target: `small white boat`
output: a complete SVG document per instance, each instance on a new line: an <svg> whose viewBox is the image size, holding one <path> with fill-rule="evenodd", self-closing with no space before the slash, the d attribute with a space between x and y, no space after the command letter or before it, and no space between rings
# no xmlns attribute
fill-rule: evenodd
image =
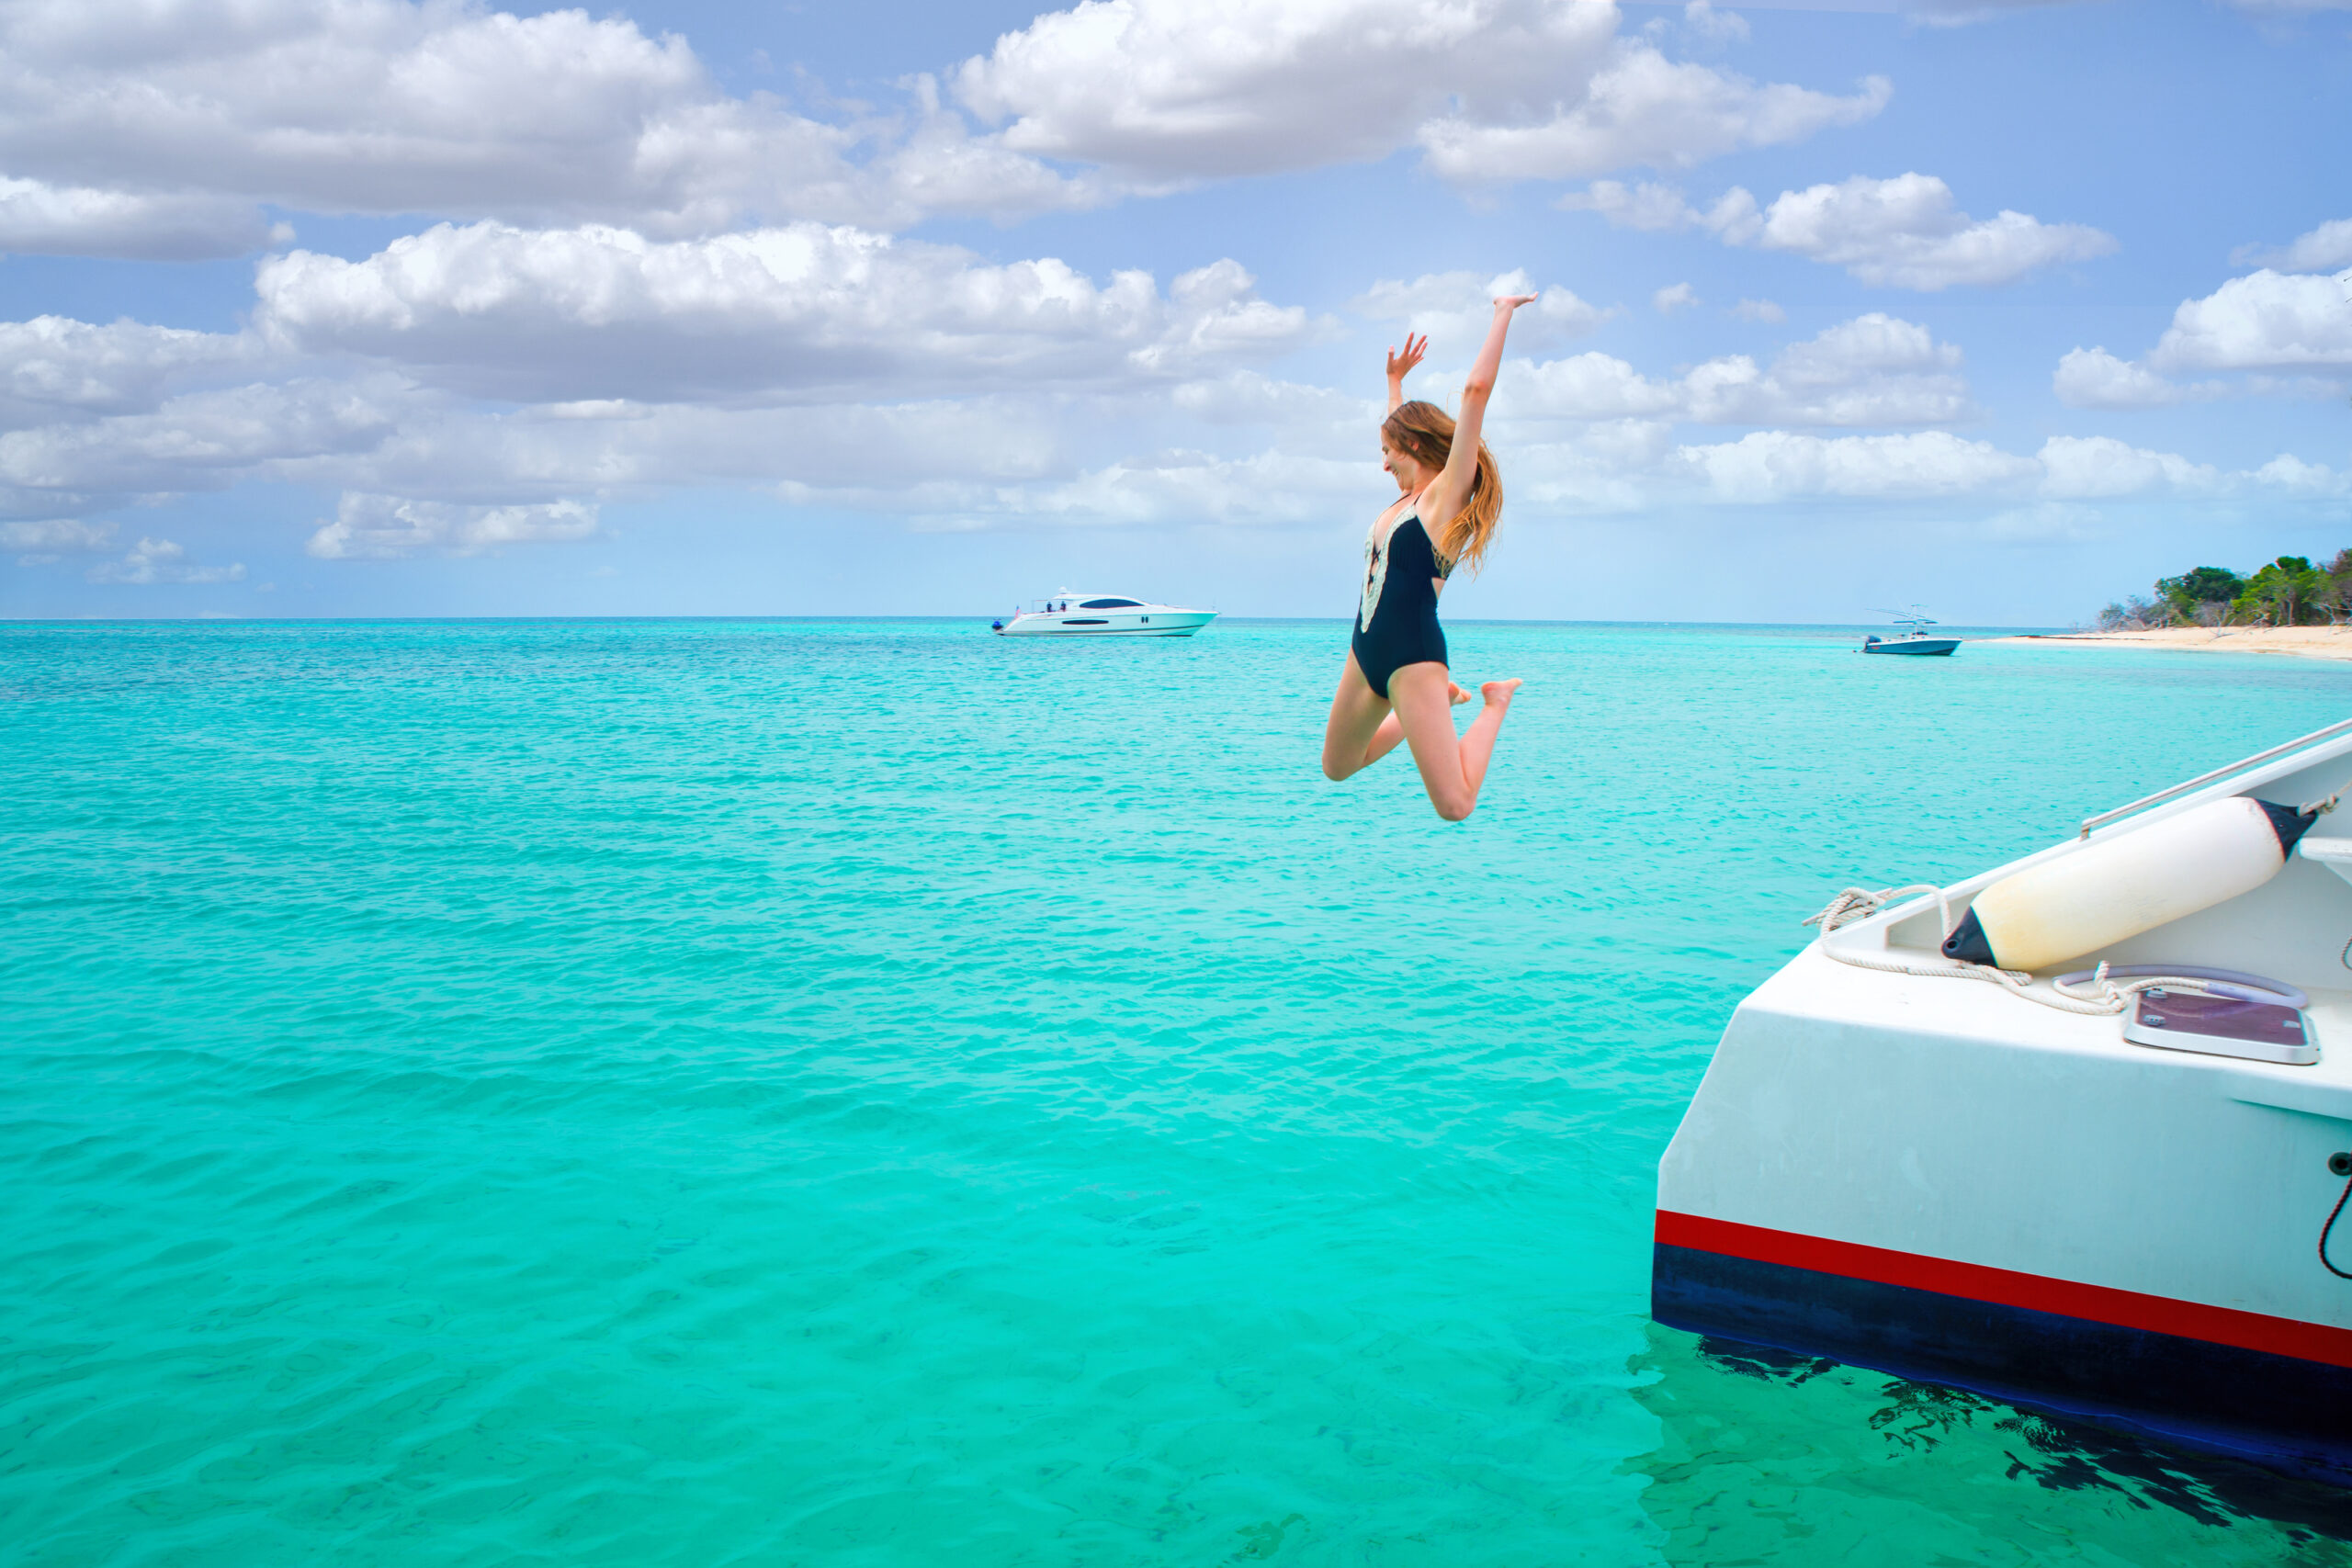
<svg viewBox="0 0 2352 1568"><path fill-rule="evenodd" d="M993 621L991 629L1001 635L1125 635L1191 637L1216 618L1217 613L1153 603L1125 595L1064 591L1015 611L1012 618Z"/></svg>
<svg viewBox="0 0 2352 1568"><path fill-rule="evenodd" d="M1867 637L1860 650L1867 654L1909 655L1951 655L1960 643L1958 638L1930 636L1925 629L1939 623L1918 613L1918 606L1914 605L1910 614L1889 611L1879 612L1890 615L1902 631L1885 639L1874 635Z"/></svg>
<svg viewBox="0 0 2352 1568"><path fill-rule="evenodd" d="M2345 1486L2352 1484L2352 719L2087 820L2076 837L1955 885L1842 894L1820 918L1822 935L1739 1004L1659 1168L1652 1315L1679 1328L1949 1384Z"/></svg>

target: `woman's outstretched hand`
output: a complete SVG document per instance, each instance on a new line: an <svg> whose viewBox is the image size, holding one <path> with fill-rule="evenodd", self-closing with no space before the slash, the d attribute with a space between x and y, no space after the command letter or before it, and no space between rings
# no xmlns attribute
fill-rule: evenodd
<svg viewBox="0 0 2352 1568"><path fill-rule="evenodd" d="M1532 294L1523 296L1497 297L1493 301L1498 313L1509 313L1522 306L1534 302L1540 296Z"/></svg>
<svg viewBox="0 0 2352 1568"><path fill-rule="evenodd" d="M1427 335L1423 334L1418 338L1408 333L1402 354L1393 348L1389 350L1386 358L1386 376L1392 382L1399 381L1423 360L1429 344Z"/></svg>

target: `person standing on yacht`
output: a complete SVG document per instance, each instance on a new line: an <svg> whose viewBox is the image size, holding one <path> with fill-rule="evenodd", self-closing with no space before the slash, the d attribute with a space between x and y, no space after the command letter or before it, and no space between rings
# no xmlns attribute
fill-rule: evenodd
<svg viewBox="0 0 2352 1568"><path fill-rule="evenodd" d="M1408 745L1433 808L1447 821L1461 821L1474 810L1503 718L1521 680L1488 681L1480 688L1485 705L1467 731L1456 737L1449 707L1468 698L1450 677L1447 645L1437 616L1437 596L1458 566L1481 567L1503 503L1498 470L1480 434L1512 313L1537 296L1498 297L1486 340L1463 388L1458 421L1427 401L1405 401L1402 380L1426 354L1427 336L1386 355L1390 412L1379 431L1384 465L1403 493L1375 522L1366 541L1364 575L1350 649L1328 721L1321 763L1327 778L1343 781L1404 742Z"/></svg>

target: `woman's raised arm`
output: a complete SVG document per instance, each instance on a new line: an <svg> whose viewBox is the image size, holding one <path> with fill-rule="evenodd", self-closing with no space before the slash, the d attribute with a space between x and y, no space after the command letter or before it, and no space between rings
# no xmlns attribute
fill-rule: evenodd
<svg viewBox="0 0 2352 1568"><path fill-rule="evenodd" d="M1418 340L1408 332L1402 355L1391 348L1386 356L1386 375L1388 393L1388 412L1392 413L1404 402L1403 382L1406 375L1420 363L1426 353L1428 343L1427 334L1422 334Z"/></svg>
<svg viewBox="0 0 2352 1568"><path fill-rule="evenodd" d="M1475 472L1485 410L1498 374L1509 325L1515 310L1539 298L1530 295L1497 298L1488 333L1464 383L1448 462L1425 496L1424 524L1435 533L1442 530L1467 502Z"/></svg>

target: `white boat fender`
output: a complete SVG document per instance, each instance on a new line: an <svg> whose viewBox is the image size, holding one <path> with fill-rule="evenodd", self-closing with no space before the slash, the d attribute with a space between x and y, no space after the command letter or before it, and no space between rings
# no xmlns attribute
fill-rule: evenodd
<svg viewBox="0 0 2352 1568"><path fill-rule="evenodd" d="M2245 795L2217 800L2143 826L2004 879L1981 892L1941 945L1945 956L1971 964L2018 971L2032 971L2086 953L2249 892L2275 876L2317 815Z"/></svg>

